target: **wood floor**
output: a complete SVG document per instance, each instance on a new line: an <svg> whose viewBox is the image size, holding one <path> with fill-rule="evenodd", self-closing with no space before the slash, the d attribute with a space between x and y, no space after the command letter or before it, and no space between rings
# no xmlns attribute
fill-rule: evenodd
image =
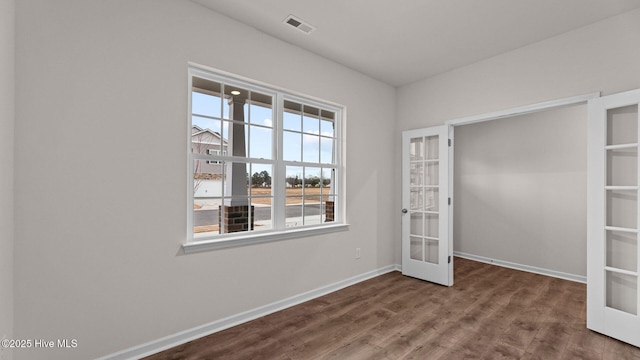
<svg viewBox="0 0 640 360"><path fill-rule="evenodd" d="M389 273L299 305L165 351L147 358L147 360L178 359L443 359L640 359L640 349L587 330L585 325L586 285L456 258L455 263L455 286L445 287L403 276L397 272Z"/></svg>

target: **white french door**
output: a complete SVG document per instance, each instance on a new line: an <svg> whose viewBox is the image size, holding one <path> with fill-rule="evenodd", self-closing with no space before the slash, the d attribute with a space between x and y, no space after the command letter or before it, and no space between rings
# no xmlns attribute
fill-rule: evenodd
<svg viewBox="0 0 640 360"><path fill-rule="evenodd" d="M453 265L452 252L453 248L449 232L450 209L449 202L449 155L448 126L434 127L403 132L402 151L403 155L402 172L402 271L405 275L448 286L453 285Z"/></svg>
<svg viewBox="0 0 640 360"><path fill-rule="evenodd" d="M588 145L588 229L587 252L587 328L640 347L640 287L639 280L640 249L638 245L639 219L639 169L638 144L640 140L638 105L640 101L640 89L589 100Z"/></svg>

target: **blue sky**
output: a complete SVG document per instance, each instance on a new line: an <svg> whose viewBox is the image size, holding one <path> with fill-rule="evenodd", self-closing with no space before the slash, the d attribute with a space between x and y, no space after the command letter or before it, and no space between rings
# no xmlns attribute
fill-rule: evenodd
<svg viewBox="0 0 640 360"><path fill-rule="evenodd" d="M310 116L302 116L298 113L285 112L283 120L284 133L283 138L283 157L285 161L300 161L318 163L328 163L332 162L333 140L329 137L333 136L333 122ZM273 146L273 114L271 108L260 104L245 104L245 135L248 139L249 157L255 158L272 159L276 157L272 150ZM192 123L202 128L206 128L222 134L224 138L228 138L228 133L229 119L229 106L227 101L222 101L218 97L193 91L192 100L192 113L217 118L215 119L192 115ZM296 176L303 177L303 168L299 166L287 166L287 176ZM265 170L272 174L271 165L252 163L251 174ZM316 168L308 167L304 169L306 177L321 175L321 164ZM329 177L329 171L325 169L323 176Z"/></svg>

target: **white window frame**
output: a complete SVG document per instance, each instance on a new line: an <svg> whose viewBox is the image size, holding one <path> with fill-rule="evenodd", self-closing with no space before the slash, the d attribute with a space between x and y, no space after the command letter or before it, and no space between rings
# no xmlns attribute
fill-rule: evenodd
<svg viewBox="0 0 640 360"><path fill-rule="evenodd" d="M346 207L345 184L346 175L344 158L346 106L341 105L263 83L209 67L190 63L188 70L187 143L187 197L187 234L183 249L185 253L197 252L288 239L324 234L348 230L349 226L346 220ZM272 176L274 217L272 220L273 230L239 232L195 239L193 228L193 206L194 202L193 183L193 166L195 157L192 151L192 109L191 96L193 88L192 81L194 77L200 78L228 85L233 85L250 90L273 95L273 129L274 133L273 144L273 160L263 160L259 162L273 164ZM335 112L334 128L335 138L335 159L331 167L321 163L283 161L283 116L285 100ZM332 188L336 196L333 222L286 228L284 209L276 210L275 207L283 205L286 194L285 178L286 174L286 166L298 166L335 168L336 174L333 178ZM255 162L252 158L249 162Z"/></svg>

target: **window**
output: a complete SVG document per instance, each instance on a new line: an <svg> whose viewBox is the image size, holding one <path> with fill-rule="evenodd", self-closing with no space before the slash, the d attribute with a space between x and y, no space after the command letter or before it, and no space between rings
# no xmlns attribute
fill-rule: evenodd
<svg viewBox="0 0 640 360"><path fill-rule="evenodd" d="M189 75L190 91L190 104L189 125L190 130L189 178L188 245L196 243L225 243L227 247L233 241L250 238L255 239L274 237L282 238L282 234L332 231L344 229L344 197L342 189L344 173L341 163L341 127L344 110L341 106L300 96L292 93L191 66Z"/></svg>
<svg viewBox="0 0 640 360"><path fill-rule="evenodd" d="M208 154L211 155L219 155L221 154L221 150L217 149L208 149ZM210 164L217 164L221 163L220 161L216 160L208 160L207 163ZM222 153L223 157L227 155L227 151L223 149Z"/></svg>

